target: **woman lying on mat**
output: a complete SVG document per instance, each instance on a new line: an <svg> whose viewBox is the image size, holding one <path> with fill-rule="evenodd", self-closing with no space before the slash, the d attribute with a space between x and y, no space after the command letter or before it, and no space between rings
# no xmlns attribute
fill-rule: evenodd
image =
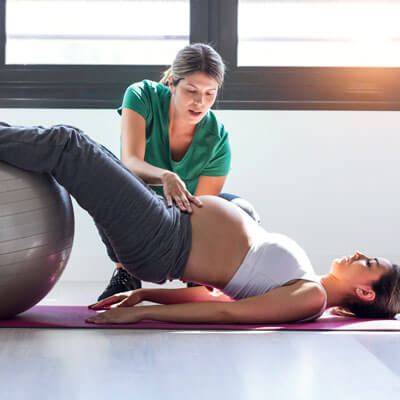
<svg viewBox="0 0 400 400"><path fill-rule="evenodd" d="M176 206L168 207L167 202L153 192L109 151L76 128L58 125L48 129L37 127L18 127L0 123L0 160L23 169L50 174L74 196L78 203L87 210L104 233L102 238L112 259L119 261L129 273L142 280L159 283L168 280L178 279L214 287L236 301L232 301L227 297L212 297L205 287L164 290L141 289L109 298L90 307L95 310L115 303L119 306L89 318L88 323L132 323L147 319L171 322L248 323L269 323L311 320L320 316L326 307L343 306L361 317L392 317L400 311L400 268L382 258L371 258L357 252L351 257L344 257L333 262L330 274L321 278L316 276L305 253L295 242L283 235L267 232L239 208L218 197L206 196L201 198L202 208L194 207L192 214L184 213ZM150 300L164 305L130 307L143 300Z"/></svg>

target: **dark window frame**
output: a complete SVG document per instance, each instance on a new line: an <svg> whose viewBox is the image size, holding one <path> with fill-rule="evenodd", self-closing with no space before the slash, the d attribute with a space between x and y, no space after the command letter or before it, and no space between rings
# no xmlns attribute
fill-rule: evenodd
<svg viewBox="0 0 400 400"><path fill-rule="evenodd" d="M237 47L237 12L238 0L190 0L190 42L204 42L212 44L222 56L227 65L226 79L215 106L218 109L289 110L400 110L400 68L342 67L236 67ZM161 73L169 66L163 65L137 65L133 66L101 65L5 65L5 4L6 0L0 0L0 108L116 108L120 103L124 90L130 83L144 79L159 80Z"/></svg>

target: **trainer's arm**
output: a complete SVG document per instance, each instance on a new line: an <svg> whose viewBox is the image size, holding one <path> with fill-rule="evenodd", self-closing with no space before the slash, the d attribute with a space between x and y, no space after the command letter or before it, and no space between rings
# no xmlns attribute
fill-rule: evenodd
<svg viewBox="0 0 400 400"><path fill-rule="evenodd" d="M123 164L130 170L140 177L147 183L151 185L162 185L165 197L170 208L174 202L182 211L192 213L191 202L200 208L202 205L201 201L187 190L186 185L182 179L174 172L154 166L144 160L146 149L146 121L139 113L127 108L123 108L122 113L122 126L121 130L122 140L122 154L121 159Z"/></svg>
<svg viewBox="0 0 400 400"><path fill-rule="evenodd" d="M200 176L196 190L194 194L195 196L210 195L218 196L221 192L225 183L227 176Z"/></svg>
<svg viewBox="0 0 400 400"><path fill-rule="evenodd" d="M171 173L170 171L156 167L144 161L146 146L146 121L139 113L127 108L123 108L122 112L121 133L121 145L122 151L121 160L124 165L133 172L140 177L147 183L153 185L163 185L163 177Z"/></svg>

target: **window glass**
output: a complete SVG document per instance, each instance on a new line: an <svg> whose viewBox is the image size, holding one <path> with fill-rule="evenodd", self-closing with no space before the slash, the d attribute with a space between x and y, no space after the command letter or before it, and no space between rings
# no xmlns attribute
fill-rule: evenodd
<svg viewBox="0 0 400 400"><path fill-rule="evenodd" d="M189 43L189 0L19 0L6 0L6 64L170 64L177 51Z"/></svg>
<svg viewBox="0 0 400 400"><path fill-rule="evenodd" d="M238 66L400 66L400 0L394 0L267 0L239 0L238 19Z"/></svg>

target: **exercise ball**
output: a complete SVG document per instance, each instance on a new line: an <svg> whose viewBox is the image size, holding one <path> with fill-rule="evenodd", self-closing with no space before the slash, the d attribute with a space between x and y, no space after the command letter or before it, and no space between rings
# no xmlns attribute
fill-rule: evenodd
<svg viewBox="0 0 400 400"><path fill-rule="evenodd" d="M0 319L7 319L27 310L40 301L51 289L57 281L66 266L72 248L74 232L74 215L70 197L66 190L58 184L52 176L22 170L0 161Z"/></svg>

